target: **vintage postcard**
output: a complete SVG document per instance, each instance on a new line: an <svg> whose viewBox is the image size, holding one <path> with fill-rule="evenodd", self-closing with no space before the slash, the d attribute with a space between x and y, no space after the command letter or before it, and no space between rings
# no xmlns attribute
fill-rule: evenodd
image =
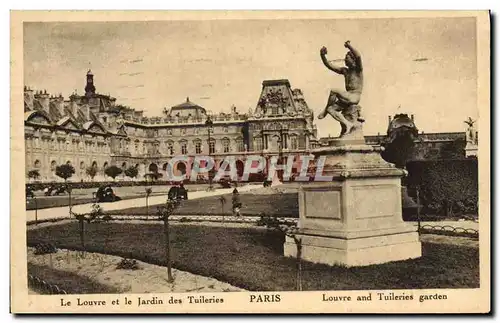
<svg viewBox="0 0 500 323"><path fill-rule="evenodd" d="M11 287L11 313L490 313L490 13L486 11L226 11L66 11L12 11L11 16Z"/></svg>

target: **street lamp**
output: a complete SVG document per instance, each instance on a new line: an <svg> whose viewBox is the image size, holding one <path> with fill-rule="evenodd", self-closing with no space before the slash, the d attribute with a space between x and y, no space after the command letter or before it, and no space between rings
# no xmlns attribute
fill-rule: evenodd
<svg viewBox="0 0 500 323"><path fill-rule="evenodd" d="M210 115L208 115L205 124L207 126L208 136L208 154L210 158L211 156L211 133L213 130L213 122L210 117ZM208 173L209 181L209 186L208 190L211 191L213 190L212 179L212 169L210 169Z"/></svg>
<svg viewBox="0 0 500 323"><path fill-rule="evenodd" d="M279 130L279 134L278 145L279 143L278 149L279 147L278 156L278 165L283 165L283 147L284 143L283 132L283 127L281 124ZM283 180L279 177L283 177L279 175L281 173L278 173L278 178L281 180ZM282 169L281 172L283 172Z"/></svg>

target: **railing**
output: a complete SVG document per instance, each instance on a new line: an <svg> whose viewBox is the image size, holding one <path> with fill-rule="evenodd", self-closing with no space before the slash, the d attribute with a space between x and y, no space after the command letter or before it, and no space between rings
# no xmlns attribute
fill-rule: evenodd
<svg viewBox="0 0 500 323"><path fill-rule="evenodd" d="M256 223L261 217L257 215L240 216L226 215L172 215L169 217L169 221L180 222L215 222L238 223ZM153 212L147 213L143 213L125 214L117 212L105 212L104 215L110 216L114 220L133 220L156 221L161 221L158 216L154 214L154 210L150 210ZM277 217L277 220L288 222L298 222L298 218L281 217Z"/></svg>
<svg viewBox="0 0 500 323"><path fill-rule="evenodd" d="M479 231L475 229L470 228L456 227L448 225L432 225L426 224L420 226L420 233L426 233L430 231L438 232L443 233L451 233L461 235L465 235L469 236L478 237L479 235Z"/></svg>
<svg viewBox="0 0 500 323"><path fill-rule="evenodd" d="M28 286L31 287L37 291L40 291L41 293L48 294L56 295L59 294L68 294L65 290L61 289L58 285L48 283L42 279L33 275L29 274L28 275Z"/></svg>

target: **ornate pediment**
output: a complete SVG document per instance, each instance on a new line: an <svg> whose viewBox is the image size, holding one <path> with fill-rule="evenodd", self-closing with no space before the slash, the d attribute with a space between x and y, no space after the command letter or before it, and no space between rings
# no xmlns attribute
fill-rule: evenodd
<svg viewBox="0 0 500 323"><path fill-rule="evenodd" d="M251 117L258 118L264 118L267 116L282 116L286 115L291 116L297 116L297 111L296 102L303 101L303 96L298 97L297 93L301 94L300 90L296 90L292 93L288 80L269 80L263 82L263 88L256 108Z"/></svg>

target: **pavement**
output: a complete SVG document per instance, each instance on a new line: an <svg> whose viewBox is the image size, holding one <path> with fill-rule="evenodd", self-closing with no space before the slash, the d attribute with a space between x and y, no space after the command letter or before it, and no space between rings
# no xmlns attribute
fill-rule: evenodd
<svg viewBox="0 0 500 323"><path fill-rule="evenodd" d="M48 208L44 209L26 211L26 217L27 221L70 218L68 205L63 207ZM141 207L146 205L146 199L143 197L140 198L123 200L110 203L101 203L100 206L105 211L112 211L126 209L136 207ZM227 194L232 192L234 188L228 188L226 189L218 188L213 191L201 191L189 192L189 200ZM87 213L91 211L92 203L74 205L72 209L74 213ZM162 195L158 196L151 196L148 200L148 205L151 206L162 204L166 202L166 195ZM237 187L239 192L246 192L255 189L262 188L262 185L254 184L251 184Z"/></svg>

